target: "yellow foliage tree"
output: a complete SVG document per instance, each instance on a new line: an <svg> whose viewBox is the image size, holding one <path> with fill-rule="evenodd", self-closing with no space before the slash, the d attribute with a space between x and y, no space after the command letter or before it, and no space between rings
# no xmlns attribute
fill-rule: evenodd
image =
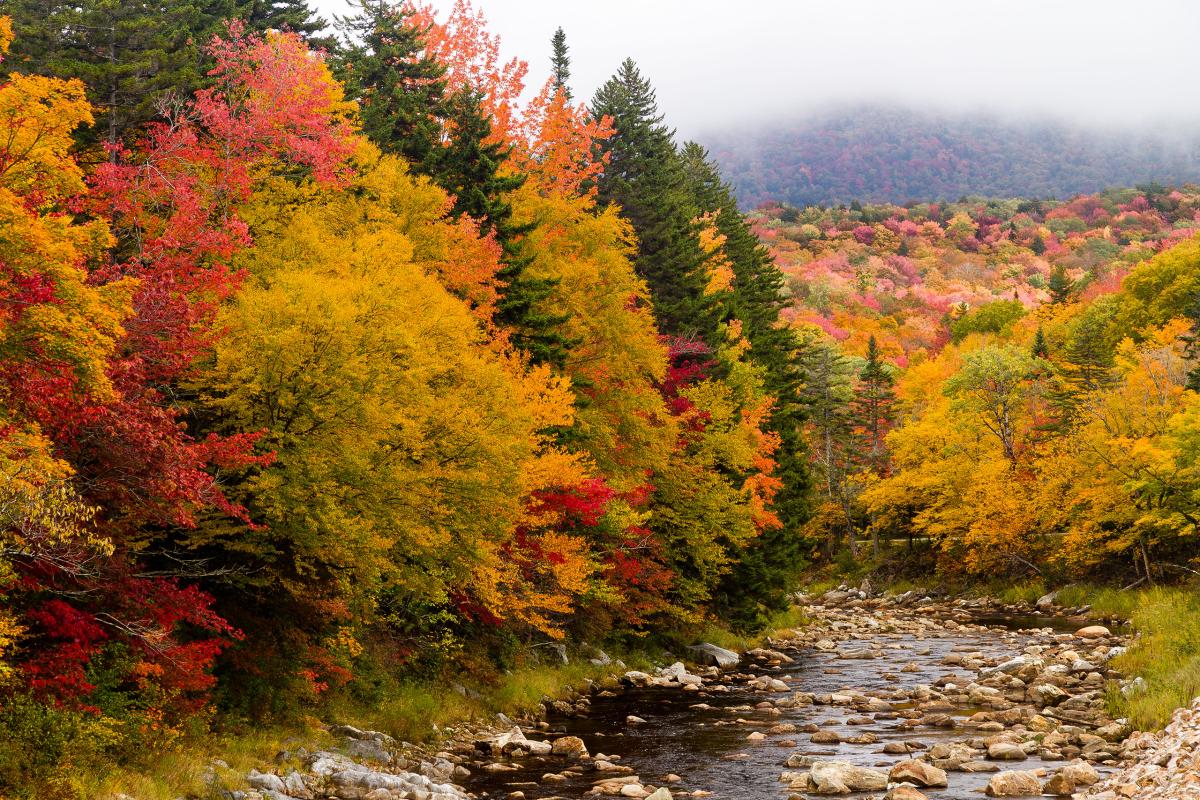
<svg viewBox="0 0 1200 800"><path fill-rule="evenodd" d="M487 337L468 306L444 287L444 265L454 262L463 229L440 218L446 197L432 186L409 176L401 160L364 153L361 175L342 191L320 191L279 182L262 191L248 217L256 227L256 246L243 258L250 282L220 316L224 335L201 386L205 406L235 431L264 430L263 447L276 453L275 464L246 478L239 488L260 527L232 529L208 526L190 538L193 548L225 547L271 565L262 579L287 592L316 629L323 609L338 608L341 620L370 621L376 614L455 605L557 632L550 615L569 610L572 599L586 589L593 569L582 544L565 535L533 534L536 544L558 554L553 563L532 571L522 568L515 533L527 523L526 498L539 489L577 480L590 468L583 458L558 451L542 431L571 424L574 414L569 383L544 369L530 369ZM451 283L465 293L487 281Z"/></svg>

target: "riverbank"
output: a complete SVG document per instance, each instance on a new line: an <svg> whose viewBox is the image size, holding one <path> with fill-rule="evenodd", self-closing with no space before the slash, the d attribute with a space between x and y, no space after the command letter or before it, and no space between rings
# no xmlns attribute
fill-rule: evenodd
<svg viewBox="0 0 1200 800"><path fill-rule="evenodd" d="M965 776L988 770L990 746L1000 742L1017 746L1031 760L1013 772L1042 774L1001 780L1049 781L1062 772L1061 760L1082 758L1105 773L1131 755L1117 743L1127 730L1119 710L1147 697L1148 679L1116 691L1126 659L1146 659L1144 636L1130 653L1120 628L1095 640L1077 640L1073 633L1109 609L1041 602L935 598L913 590L887 597L846 587L798 599L802 605L782 620L802 626L780 630L731 674L666 661L687 652L663 653L656 666L644 653L625 662L582 659L513 674L484 694L461 687L409 687L376 709L345 709L325 716L340 723L254 734L166 759L154 774L112 776L87 796L151 798L208 797L219 787L244 800L320 797L365 798L374 790L428 792L438 800L460 797L468 790L493 796L580 796L602 778L623 779L608 786L630 797L644 752L629 753L624 763L621 750L635 740L642 751L656 752L676 741L653 724L636 732L625 721L646 706L645 719L669 709L685 749L713 733L719 744L734 725L744 725L735 744L758 732L777 747L833 731L824 749L781 758L773 748L712 755L713 764L754 764L756 758L805 767L840 759L869 770L883 754L903 754L950 775L948 791L977 791L988 784L962 787L953 766L974 763ZM841 731L827 718L779 722L779 716L800 714L775 694L798 689L787 677L820 682L823 670L839 676L825 694L851 698L843 705L811 701L798 707L870 718ZM677 793L713 791L703 781L689 786L666 780L675 768L664 763L659 775L635 783L649 794L665 787ZM553 752L554 742L581 732L612 760ZM877 676L857 687L839 678L868 664ZM725 709L731 697L738 719L710 719L697 706ZM753 643L711 630L723 644L754 651ZM1015 670L984 673L1014 659L1027 659ZM903 643L924 642L902 666ZM604 776L595 775L596 761L608 761ZM1092 774L1069 769L1072 781ZM893 743L893 725L906 736ZM1010 628L1041 627L1037 634ZM917 694L894 695L900 686Z"/></svg>
<svg viewBox="0 0 1200 800"><path fill-rule="evenodd" d="M401 682L388 689L385 701L373 705L345 699L329 702L287 725L243 726L212 735L184 740L170 751L134 764L84 769L63 778L70 781L69 797L175 800L181 797L209 797L215 792L254 790L249 777L255 770L276 770L282 754L326 752L346 745L340 730L360 730L395 743L403 762L419 763L434 755L446 742L486 734L499 718L536 726L555 702L569 702L586 695L590 687L611 682L630 669L652 669L655 659L662 664L662 641L636 648L601 649L585 647L568 651L548 646L537 649L542 663L492 675L481 681L476 674L455 680ZM793 606L774 615L763 633L745 636L711 623L690 637L739 651L751 650L777 633L808 624L803 608ZM666 646L676 646L679 636L671 636Z"/></svg>
<svg viewBox="0 0 1200 800"><path fill-rule="evenodd" d="M1080 796L1079 800L1175 800L1200 797L1200 698L1188 708L1177 709L1172 716L1172 720L1163 731L1156 733L1135 733L1127 741L1127 752L1132 753L1133 761Z"/></svg>
<svg viewBox="0 0 1200 800"><path fill-rule="evenodd" d="M240 800L334 797L367 800L412 796L452 800L468 795L520 798L569 797L600 793L659 800L690 793L745 798L777 796L781 779L797 793L829 777L875 784L915 772L935 780L944 772L947 787L925 786L931 797L963 797L1014 772L1041 773L1045 780L1091 781L1091 763L1103 772L1116 766L1123 753L1117 741L1123 729L1106 714L1102 686L1120 675L1105 664L1124 638L1104 632L1092 639L1048 628L1030 633L976 622L1022 609L979 600L936 600L916 593L888 599L836 591L806 600L807 625L782 632L764 648L750 649L732 670L675 663L603 676L526 714L440 728L438 740L420 744L398 741L388 733L344 725L324 727L315 739L293 741L252 768L224 761L205 765L210 787L228 786Z"/></svg>

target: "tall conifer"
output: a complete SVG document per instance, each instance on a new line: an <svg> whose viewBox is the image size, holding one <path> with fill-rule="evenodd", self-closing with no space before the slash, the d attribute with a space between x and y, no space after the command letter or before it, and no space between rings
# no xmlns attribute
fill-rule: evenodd
<svg viewBox="0 0 1200 800"><path fill-rule="evenodd" d="M674 144L673 131L664 125L652 87L631 59L626 59L615 74L595 93L590 112L596 117L611 116L616 134L598 145L611 159L597 183L599 203L615 203L634 228L639 243L634 265L651 290L656 320L662 333L674 336L700 337L712 342L716 334L717 313L713 299L705 295L707 280L704 267L705 258L694 221L698 211L691 199L688 179Z"/></svg>
<svg viewBox="0 0 1200 800"><path fill-rule="evenodd" d="M384 151L404 156L417 170L428 170L440 140L446 109L445 67L424 53L423 35L402 6L382 0L356 0L356 13L335 19L345 42L336 61L338 76L346 84L348 95L358 101L363 132Z"/></svg>
<svg viewBox="0 0 1200 800"><path fill-rule="evenodd" d="M569 83L571 73L570 68L569 48L566 43L565 31L559 26L552 38L552 54L551 58L552 74L556 89L565 93L565 97L568 101L572 99L572 94Z"/></svg>
<svg viewBox="0 0 1200 800"><path fill-rule="evenodd" d="M10 0L0 5L0 12L13 19L15 41L0 70L80 79L85 85L97 119L94 126L77 131L77 138L85 145L133 140L142 126L159 116L161 104L170 95L185 99L206 82L206 60L202 47L229 13L220 0L163 0L153 3L142 0Z"/></svg>

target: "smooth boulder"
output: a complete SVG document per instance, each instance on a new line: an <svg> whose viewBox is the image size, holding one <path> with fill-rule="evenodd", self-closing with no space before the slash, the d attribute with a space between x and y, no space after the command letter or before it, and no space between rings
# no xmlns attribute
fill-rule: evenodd
<svg viewBox="0 0 1200 800"><path fill-rule="evenodd" d="M1112 634L1107 627L1100 625L1093 625L1087 626L1076 631L1075 636L1087 639L1092 639L1106 637Z"/></svg>
<svg viewBox="0 0 1200 800"><path fill-rule="evenodd" d="M880 771L851 764L846 762L826 761L815 761L810 770L809 779L815 793L842 793L862 791L875 791L887 789L888 775Z"/></svg>
<svg viewBox="0 0 1200 800"><path fill-rule="evenodd" d="M922 761L914 760L907 760L900 762L893 766L888 776L891 781L897 783L908 782L920 787L944 787L948 785L948 779L946 771Z"/></svg>
<svg viewBox="0 0 1200 800"><path fill-rule="evenodd" d="M985 794L990 797L1017 797L1038 796L1042 795L1042 785L1037 774L1032 771L1005 771L998 773L991 778L985 790Z"/></svg>
<svg viewBox="0 0 1200 800"><path fill-rule="evenodd" d="M740 656L734 652L710 643L702 643L697 645L689 646L689 650L694 656L696 661L704 665L714 666L721 668L730 668L736 666L740 663Z"/></svg>

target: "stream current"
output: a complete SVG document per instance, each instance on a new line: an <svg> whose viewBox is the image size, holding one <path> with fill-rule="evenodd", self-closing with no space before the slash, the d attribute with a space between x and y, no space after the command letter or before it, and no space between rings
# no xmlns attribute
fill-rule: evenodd
<svg viewBox="0 0 1200 800"><path fill-rule="evenodd" d="M782 700L788 693L763 694L739 682L729 681L729 692L688 692L662 687L629 688L612 697L594 696L587 716L551 719L551 735L581 736L591 754L619 755L619 764L632 768L645 784L662 785L670 773L682 779L669 787L677 796L698 790L726 800L782 800L798 793L779 780L790 755L840 761L884 770L912 756L883 753L887 742L953 743L975 735L969 728L905 727L888 713L865 715L845 706L815 705L775 709L757 707L765 700ZM838 651L779 646L794 662L769 668L743 665L733 671L777 678L787 683L790 691L817 695L848 690L869 694L931 684L948 678L963 687L977 678L975 671L947 664L947 655L976 654L999 661L1019 654L1023 648L1052 638L1051 618L1008 620L993 617L983 621L990 629L948 627L920 634L864 631L839 644ZM561 783L541 784L543 774L561 769L562 762L530 756L516 763L516 772L477 774L466 787L480 796L502 798L519 791L527 798L583 798L599 776L588 771ZM981 797L990 774L950 771L948 787L922 789L931 800L963 800ZM769 733L764 741L748 741L748 734L788 723L799 727L812 724L837 732L843 740L871 732L879 741L868 744L815 744L807 732ZM1044 761L1035 754L1021 762L998 762L998 769L1057 769L1062 761ZM845 652L872 648L884 651L884 658L845 658ZM959 705L944 712L963 719L985 708ZM885 792L844 794L850 798L881 797ZM902 712L913 704L896 701L892 710ZM642 724L627 724L630 714L646 720ZM1068 623L1052 625L1060 630L1076 627ZM1022 629L1023 624L1047 626L1040 629Z"/></svg>

